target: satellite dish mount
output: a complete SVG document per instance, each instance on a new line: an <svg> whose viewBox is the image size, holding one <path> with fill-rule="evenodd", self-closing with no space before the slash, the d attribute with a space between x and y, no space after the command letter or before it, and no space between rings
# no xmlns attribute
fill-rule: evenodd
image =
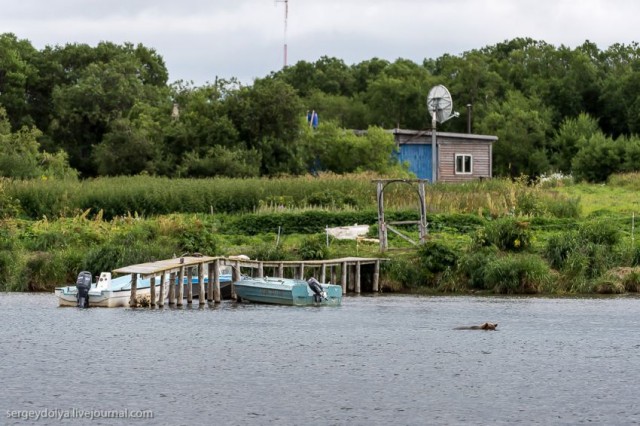
<svg viewBox="0 0 640 426"><path fill-rule="evenodd" d="M436 183L437 179L438 164L437 157L437 140L436 131L437 123L443 123L452 118L460 116L458 112L453 112L453 104L451 96L447 88L442 85L436 85L429 92L427 102L427 107L432 119L432 183Z"/></svg>

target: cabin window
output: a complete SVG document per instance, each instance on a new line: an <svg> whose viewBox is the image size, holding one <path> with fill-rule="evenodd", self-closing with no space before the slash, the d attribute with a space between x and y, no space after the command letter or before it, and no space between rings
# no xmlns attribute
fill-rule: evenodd
<svg viewBox="0 0 640 426"><path fill-rule="evenodd" d="M468 154L456 154L455 159L456 160L455 164L455 174L472 174L472 155Z"/></svg>

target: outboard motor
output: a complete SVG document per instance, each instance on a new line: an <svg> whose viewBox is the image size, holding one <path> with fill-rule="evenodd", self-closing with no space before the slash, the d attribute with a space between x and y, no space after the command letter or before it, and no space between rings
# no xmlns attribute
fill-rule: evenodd
<svg viewBox="0 0 640 426"><path fill-rule="evenodd" d="M318 303L322 302L323 299L327 300L327 296L326 293L323 289L318 281L313 277L312 277L307 280L307 283L311 290L313 291L314 295L314 301Z"/></svg>
<svg viewBox="0 0 640 426"><path fill-rule="evenodd" d="M81 271L78 276L76 281L77 295L77 307L82 308L89 308L89 291L91 287L92 276L91 272L85 271Z"/></svg>

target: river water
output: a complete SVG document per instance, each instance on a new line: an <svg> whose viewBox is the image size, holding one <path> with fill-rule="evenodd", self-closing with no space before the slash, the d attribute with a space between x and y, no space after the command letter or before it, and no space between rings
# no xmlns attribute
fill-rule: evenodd
<svg viewBox="0 0 640 426"><path fill-rule="evenodd" d="M539 298L379 296L345 298L341 307L285 307L224 302L216 306L154 309L94 309L58 308L54 295L0 293L0 424L84 424L89 410L96 417L110 415L128 416L147 409L154 418L134 419L94 418L91 424L232 425L326 425L523 424L630 424L640 422L640 298L555 299ZM457 326L478 324L487 321L499 323L498 331L452 330Z"/></svg>

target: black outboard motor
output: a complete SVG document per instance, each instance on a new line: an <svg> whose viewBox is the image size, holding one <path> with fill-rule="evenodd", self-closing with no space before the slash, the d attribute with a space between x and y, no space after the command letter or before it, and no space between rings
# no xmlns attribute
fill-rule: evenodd
<svg viewBox="0 0 640 426"><path fill-rule="evenodd" d="M318 303L322 302L323 299L326 299L326 294L318 281L313 277L312 277L307 280L307 283L311 290L313 291L314 295L314 301Z"/></svg>
<svg viewBox="0 0 640 426"><path fill-rule="evenodd" d="M89 291L91 287L92 276L91 272L85 271L81 271L78 276L76 281L77 295L77 307L82 308L89 308Z"/></svg>

